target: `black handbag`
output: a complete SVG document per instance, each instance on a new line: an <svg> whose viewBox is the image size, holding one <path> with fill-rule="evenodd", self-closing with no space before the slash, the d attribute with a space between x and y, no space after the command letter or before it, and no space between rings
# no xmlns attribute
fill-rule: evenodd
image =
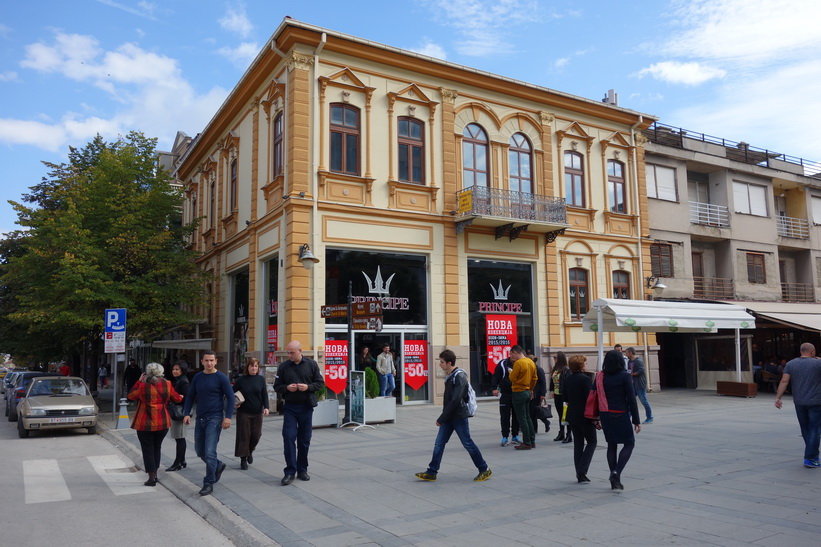
<svg viewBox="0 0 821 547"><path fill-rule="evenodd" d="M173 421L181 421L185 418L183 413L184 411L183 405L174 403L169 403L168 408L170 416Z"/></svg>
<svg viewBox="0 0 821 547"><path fill-rule="evenodd" d="M537 419L541 420L545 420L553 417L551 405L547 404L546 406L541 406L541 405L537 407Z"/></svg>

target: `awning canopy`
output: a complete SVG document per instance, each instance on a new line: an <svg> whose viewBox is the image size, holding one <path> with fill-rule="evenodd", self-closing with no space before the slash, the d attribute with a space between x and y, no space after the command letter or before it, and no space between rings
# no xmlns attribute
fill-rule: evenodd
<svg viewBox="0 0 821 547"><path fill-rule="evenodd" d="M755 329L755 319L743 307L735 305L669 301L655 301L612 299L597 299L583 319L583 330L590 332L699 332L713 333L718 329ZM601 309L601 324L599 324L598 309Z"/></svg>
<svg viewBox="0 0 821 547"><path fill-rule="evenodd" d="M809 303L757 302L753 301L736 301L731 303L750 310L763 320L768 320L794 328L821 332L821 304Z"/></svg>
<svg viewBox="0 0 821 547"><path fill-rule="evenodd" d="M213 338L189 339L161 340L153 341L151 344L153 348L165 349L188 350L196 351L199 350L208 350L212 349Z"/></svg>

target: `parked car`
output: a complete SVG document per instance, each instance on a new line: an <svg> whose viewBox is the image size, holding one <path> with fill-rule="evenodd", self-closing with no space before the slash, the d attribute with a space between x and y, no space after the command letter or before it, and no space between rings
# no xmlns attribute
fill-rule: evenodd
<svg viewBox="0 0 821 547"><path fill-rule="evenodd" d="M14 383L7 389L6 394L7 398L5 402L5 413L9 421L16 421L17 417L16 408L32 378L46 375L46 373L37 371L24 371L19 373L15 376Z"/></svg>
<svg viewBox="0 0 821 547"><path fill-rule="evenodd" d="M95 434L97 430L98 408L85 381L78 377L48 375L33 378L17 408L18 420L18 434L20 438L27 438L31 431L58 429L86 428L88 434Z"/></svg>
<svg viewBox="0 0 821 547"><path fill-rule="evenodd" d="M4 399L6 399L5 395L6 391L13 383L15 376L24 370L20 369L15 369L17 370L9 371L8 374L3 378L2 385L2 391L4 395Z"/></svg>

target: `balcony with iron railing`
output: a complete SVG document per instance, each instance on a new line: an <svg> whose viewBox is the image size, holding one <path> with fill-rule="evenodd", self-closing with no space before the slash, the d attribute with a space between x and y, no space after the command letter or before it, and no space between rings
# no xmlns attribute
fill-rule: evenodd
<svg viewBox="0 0 821 547"><path fill-rule="evenodd" d="M809 220L797 218L780 216L777 219L777 232L779 236L797 239L809 239Z"/></svg>
<svg viewBox="0 0 821 547"><path fill-rule="evenodd" d="M690 201L690 223L693 224L720 227L729 227L729 212L728 207L714 204Z"/></svg>
<svg viewBox="0 0 821 547"><path fill-rule="evenodd" d="M693 292L694 298L707 299L734 299L734 293L733 280L728 278L703 277L693 276L694 288Z"/></svg>
<svg viewBox="0 0 821 547"><path fill-rule="evenodd" d="M815 302L815 293L813 284L789 282L782 282L781 285L782 300L785 302L799 302L803 303L810 302Z"/></svg>
<svg viewBox="0 0 821 547"><path fill-rule="evenodd" d="M457 192L458 210L456 215L457 227L459 231L469 224L495 227L498 233L502 230L505 234L527 230L532 232L547 233L562 231L568 227L565 198L554 197L478 186L473 186Z"/></svg>

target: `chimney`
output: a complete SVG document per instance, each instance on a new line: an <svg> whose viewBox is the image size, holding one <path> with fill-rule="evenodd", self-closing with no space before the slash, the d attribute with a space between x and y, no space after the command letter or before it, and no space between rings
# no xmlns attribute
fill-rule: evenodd
<svg viewBox="0 0 821 547"><path fill-rule="evenodd" d="M618 95L614 89L609 89L606 94L602 101L603 103L618 106Z"/></svg>

